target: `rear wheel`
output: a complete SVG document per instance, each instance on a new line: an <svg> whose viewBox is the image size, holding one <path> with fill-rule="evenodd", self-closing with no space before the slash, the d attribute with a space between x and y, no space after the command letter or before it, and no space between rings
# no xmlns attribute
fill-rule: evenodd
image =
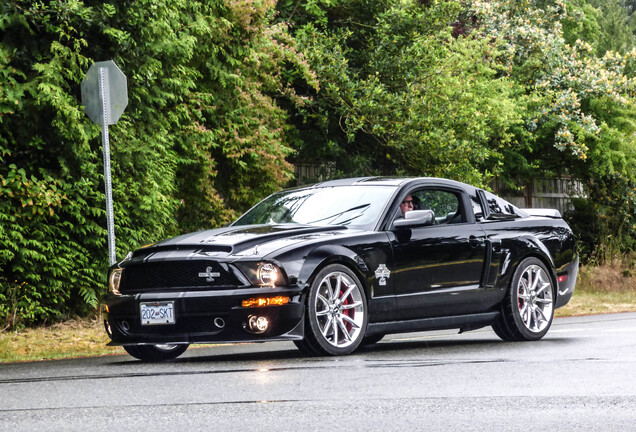
<svg viewBox="0 0 636 432"><path fill-rule="evenodd" d="M188 346L187 344L181 344L177 345L172 344L168 345L138 345L122 346L131 356L143 361L152 362L167 361L176 358L182 354L187 350Z"/></svg>
<svg viewBox="0 0 636 432"><path fill-rule="evenodd" d="M344 355L353 352L362 342L368 321L366 297L361 283L354 273L348 268L339 264L332 264L321 270L316 276L311 286L307 301L307 311L305 329L305 340L296 344L300 349L309 354L328 355Z"/></svg>
<svg viewBox="0 0 636 432"><path fill-rule="evenodd" d="M516 270L507 294L503 302L501 315L493 324L493 329L500 338L507 341L527 341L541 339L548 331L552 323L554 310L554 289L552 280L545 265L539 259L531 257L523 260Z"/></svg>

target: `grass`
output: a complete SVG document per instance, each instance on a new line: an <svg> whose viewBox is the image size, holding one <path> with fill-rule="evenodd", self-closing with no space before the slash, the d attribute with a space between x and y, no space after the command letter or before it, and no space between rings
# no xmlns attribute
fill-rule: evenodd
<svg viewBox="0 0 636 432"><path fill-rule="evenodd" d="M120 347L109 347L105 345L110 341L104 329L103 322L97 318L90 319L75 319L43 327L31 328L15 332L6 332L0 333L0 362L28 361L88 356L97 356L111 354L122 354L126 352Z"/></svg>
<svg viewBox="0 0 636 432"><path fill-rule="evenodd" d="M96 356L125 353L122 347L106 347L108 340L100 318L77 319L42 327L22 330L15 332L0 332L0 362L28 361L88 356ZM568 305L556 310L555 316L559 317L636 311L636 276L633 267L633 261L628 267L623 260L615 260L603 266L581 267L575 293Z"/></svg>
<svg viewBox="0 0 636 432"><path fill-rule="evenodd" d="M636 311L636 275L634 270L635 260L632 255L631 259L614 259L601 266L581 266L574 294L569 303L565 306L556 310L555 316L574 316L607 313L630 312Z"/></svg>

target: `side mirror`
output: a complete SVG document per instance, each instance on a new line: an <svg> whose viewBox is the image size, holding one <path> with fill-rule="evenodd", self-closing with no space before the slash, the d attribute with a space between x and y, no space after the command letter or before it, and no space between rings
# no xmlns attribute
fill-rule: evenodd
<svg viewBox="0 0 636 432"><path fill-rule="evenodd" d="M404 219L399 219L393 222L393 229L407 229L430 225L432 225L434 220L434 212L431 210L414 210L405 213Z"/></svg>

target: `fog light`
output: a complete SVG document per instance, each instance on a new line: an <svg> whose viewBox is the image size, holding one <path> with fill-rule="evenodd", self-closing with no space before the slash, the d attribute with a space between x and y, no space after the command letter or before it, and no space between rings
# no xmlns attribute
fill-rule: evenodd
<svg viewBox="0 0 636 432"><path fill-rule="evenodd" d="M558 276L557 281L559 282L557 283L562 283L568 280L568 275L566 274L567 275Z"/></svg>
<svg viewBox="0 0 636 432"><path fill-rule="evenodd" d="M269 325L269 321L266 317L250 315L248 318L248 326L251 331L257 334L263 333L267 330Z"/></svg>

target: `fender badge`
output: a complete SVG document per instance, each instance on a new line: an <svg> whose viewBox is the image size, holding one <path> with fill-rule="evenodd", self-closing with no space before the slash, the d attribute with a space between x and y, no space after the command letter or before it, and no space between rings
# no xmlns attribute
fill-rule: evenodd
<svg viewBox="0 0 636 432"><path fill-rule="evenodd" d="M386 284L386 279L390 277L390 273L391 273L385 264L380 264L376 270L375 275L378 280L380 286L385 286Z"/></svg>

